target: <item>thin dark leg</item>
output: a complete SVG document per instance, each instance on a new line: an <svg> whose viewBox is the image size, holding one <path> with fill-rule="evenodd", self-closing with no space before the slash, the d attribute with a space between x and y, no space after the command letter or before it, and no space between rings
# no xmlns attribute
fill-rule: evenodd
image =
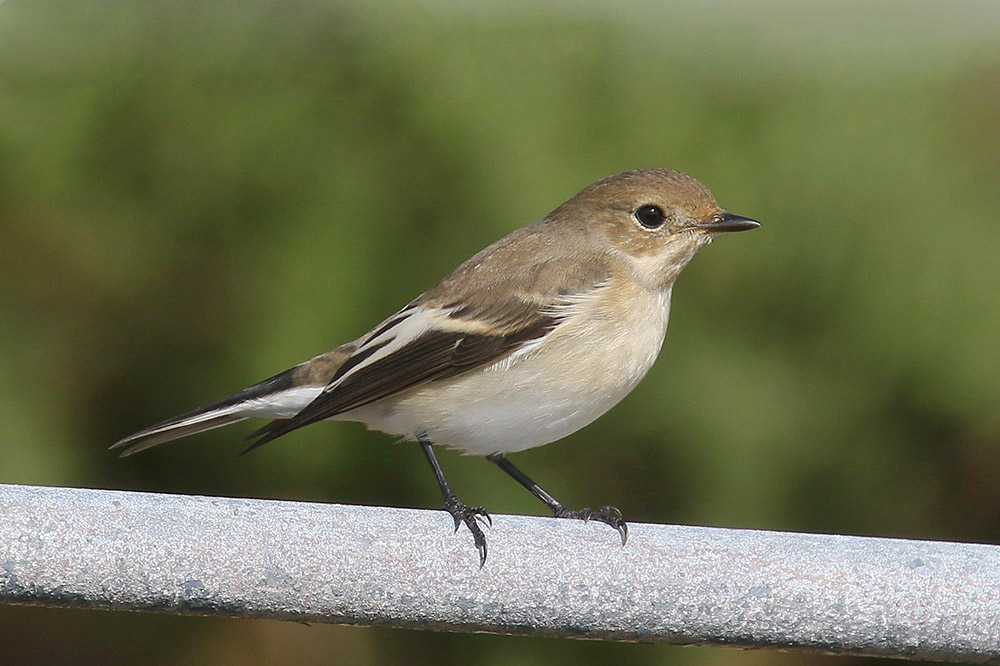
<svg viewBox="0 0 1000 666"><path fill-rule="evenodd" d="M550 508L555 516L559 518L572 518L586 520L597 520L609 525L617 530L624 546L627 540L628 532L627 525L624 521L621 513L616 507L606 506L597 510L586 508L579 510L571 510L543 489L529 477L514 465L501 454L487 456L488 460L496 464L506 473L517 481Z"/></svg>
<svg viewBox="0 0 1000 666"><path fill-rule="evenodd" d="M475 544L480 556L480 567L484 565L487 555L486 539L476 518L485 518L489 525L492 525L491 518L482 506L470 507L461 502L454 493L447 482L434 452L432 443L424 438L418 438L419 442L427 459L433 470L440 488L445 504L444 509L448 511L454 519L456 533L463 522L469 528L473 535Z"/></svg>

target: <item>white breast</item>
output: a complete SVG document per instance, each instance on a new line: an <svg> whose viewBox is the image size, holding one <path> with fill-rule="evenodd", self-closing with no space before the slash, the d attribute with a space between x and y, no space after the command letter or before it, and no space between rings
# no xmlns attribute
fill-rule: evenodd
<svg viewBox="0 0 1000 666"><path fill-rule="evenodd" d="M378 430L411 438L423 433L432 441L478 455L519 451L553 442L591 423L625 397L649 370L660 350L668 320L670 292L650 292L633 283L625 289L612 284L568 307L566 318L542 342L484 369L444 382L433 383L336 417L340 420L359 420Z"/></svg>

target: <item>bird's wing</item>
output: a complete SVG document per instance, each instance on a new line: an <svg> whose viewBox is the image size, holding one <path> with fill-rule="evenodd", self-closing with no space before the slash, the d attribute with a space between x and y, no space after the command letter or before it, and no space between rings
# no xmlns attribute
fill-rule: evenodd
<svg viewBox="0 0 1000 666"><path fill-rule="evenodd" d="M512 302L506 308L495 304L485 312L471 312L461 306L445 309L424 307L415 303L402 310L370 333L338 370L321 394L292 418L273 421L251 435L255 440L250 448L254 448L294 430L391 396L431 381L442 380L495 362L543 337L559 323L561 315L554 309L540 307L535 303ZM502 320L496 316L502 310Z"/></svg>
<svg viewBox="0 0 1000 666"><path fill-rule="evenodd" d="M569 257L530 263L504 273L490 271L505 248L493 245L488 256L476 255L432 290L425 293L356 342L357 347L334 374L320 395L293 417L273 421L246 438L254 440L247 451L306 425L324 420L430 382L443 380L499 361L540 340L561 322L569 309L560 306L573 304L590 292L607 286L610 264L601 261L583 269Z"/></svg>

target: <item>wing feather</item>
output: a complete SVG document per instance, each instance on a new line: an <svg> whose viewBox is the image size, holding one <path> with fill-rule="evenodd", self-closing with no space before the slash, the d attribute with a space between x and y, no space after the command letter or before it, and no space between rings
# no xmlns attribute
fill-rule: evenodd
<svg viewBox="0 0 1000 666"><path fill-rule="evenodd" d="M323 393L292 418L274 421L250 435L248 439L256 438L247 451L299 428L372 403L431 381L442 380L497 361L527 344L542 337L558 324L561 318L534 308L531 316L497 334L479 333L430 328L397 349L375 359L377 350L389 345L385 340L373 341L371 345L363 345L341 368ZM361 358L359 362L352 364L354 358Z"/></svg>
<svg viewBox="0 0 1000 666"><path fill-rule="evenodd" d="M600 253L590 253L586 261L574 253L560 254L567 245L556 242L552 235L556 230L543 221L517 231L469 259L440 283L359 339L350 357L337 370L322 393L292 418L272 421L246 438L254 441L247 451L299 428L353 410L432 381L438 381L496 363L546 335L562 321L568 306L586 293L607 286L611 270L611 259Z"/></svg>

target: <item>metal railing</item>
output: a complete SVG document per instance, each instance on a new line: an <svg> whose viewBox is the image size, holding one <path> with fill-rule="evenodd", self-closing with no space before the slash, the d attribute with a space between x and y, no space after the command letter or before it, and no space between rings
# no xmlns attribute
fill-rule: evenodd
<svg viewBox="0 0 1000 666"><path fill-rule="evenodd" d="M488 534L490 554L482 569L467 531L452 532L452 517L439 511L26 486L0 485L0 603L96 608L448 630L811 651L1000 664L1000 546L632 523L626 547L606 525L538 517L495 515Z"/></svg>

